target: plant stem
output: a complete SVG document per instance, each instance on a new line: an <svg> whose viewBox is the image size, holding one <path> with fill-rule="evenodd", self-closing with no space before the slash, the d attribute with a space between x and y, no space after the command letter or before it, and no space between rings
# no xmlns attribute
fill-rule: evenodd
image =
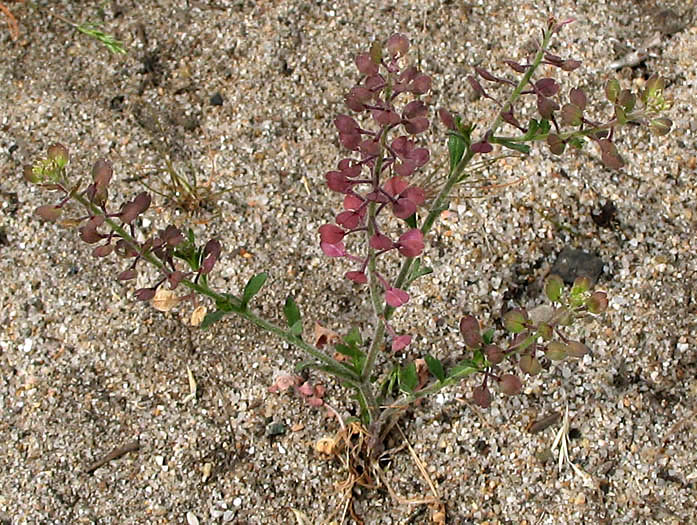
<svg viewBox="0 0 697 525"><path fill-rule="evenodd" d="M493 135L503 122L503 114L510 111L529 82L544 57L544 54L549 44L554 31L547 29L544 33L542 42L534 58L532 63L518 83L516 87L506 103L501 108L486 135Z"/></svg>
<svg viewBox="0 0 697 525"><path fill-rule="evenodd" d="M304 351L319 361L342 372L341 377L355 388L360 388L357 374L350 368L320 351L286 330L275 324L265 320L242 306L242 300L230 294L220 294L205 286L184 278L180 283L195 292L208 297L217 303L222 302L229 303L234 308L230 311L239 315L261 328L274 334L280 338ZM117 235L128 243L132 248L138 252L140 257L157 268L164 273L168 273L163 263L151 254L140 250L138 242L122 227L100 209L84 197L75 193L72 197L95 215L103 215L106 223Z"/></svg>

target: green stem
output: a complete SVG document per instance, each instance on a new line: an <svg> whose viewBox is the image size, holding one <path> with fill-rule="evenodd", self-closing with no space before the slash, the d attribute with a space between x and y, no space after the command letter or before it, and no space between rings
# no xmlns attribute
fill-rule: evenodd
<svg viewBox="0 0 697 525"><path fill-rule="evenodd" d="M326 365L344 372L341 377L355 388L360 388L357 374L350 368L308 344L290 332L273 323L269 322L243 307L242 302L239 298L229 294L221 294L212 290L208 287L184 278L180 283L195 292L208 297L217 303L224 302L232 306L231 313L236 313L259 327L274 334L290 344L299 348ZM164 264L157 258L150 253L141 250L138 242L121 226L111 218L105 215L103 211L84 197L74 193L71 197L84 206L94 215L103 215L106 223L117 235L128 243L132 248L138 252L140 257L157 268L165 274L169 273Z"/></svg>
<svg viewBox="0 0 697 525"><path fill-rule="evenodd" d="M489 129L486 135L494 135L496 131L503 123L503 114L511 111L513 105L518 99L529 82L544 57L544 54L549 44L554 31L547 29L544 33L543 40L535 56L531 65L524 74L506 103L502 107L493 123Z"/></svg>

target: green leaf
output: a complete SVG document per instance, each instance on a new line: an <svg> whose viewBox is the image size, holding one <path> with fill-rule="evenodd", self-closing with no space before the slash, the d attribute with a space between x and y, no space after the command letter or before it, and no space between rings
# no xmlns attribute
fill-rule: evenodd
<svg viewBox="0 0 697 525"><path fill-rule="evenodd" d="M558 302L561 297L563 289L564 284L562 278L555 274L550 274L547 278L544 284L544 292L548 299L553 302Z"/></svg>
<svg viewBox="0 0 697 525"><path fill-rule="evenodd" d="M460 363L451 369L448 373L447 379L454 379L471 375L473 373L477 372L479 369L475 363L471 360L465 360Z"/></svg>
<svg viewBox="0 0 697 525"><path fill-rule="evenodd" d="M580 150L583 146L585 142L584 143L584 138L579 136L578 136L567 139L567 144L575 148Z"/></svg>
<svg viewBox="0 0 697 525"><path fill-rule="evenodd" d="M431 374L435 377L442 383L446 377L444 369L440 361L429 354L424 357L428 368Z"/></svg>
<svg viewBox="0 0 697 525"><path fill-rule="evenodd" d="M408 225L412 228L417 228L417 222L418 218L416 213L415 213L408 217L409 218L404 219L407 224Z"/></svg>
<svg viewBox="0 0 697 525"><path fill-rule="evenodd" d="M353 367L358 373L361 373L364 365L366 356L364 352L358 348L358 345L362 344L361 336L357 327L353 327L344 339L345 344L339 343L335 345L335 350L343 355L350 357L352 361Z"/></svg>
<svg viewBox="0 0 697 525"><path fill-rule="evenodd" d="M614 104L617 100L620 92L620 86L618 80L612 79L606 83L605 90L606 97L608 101Z"/></svg>
<svg viewBox="0 0 697 525"><path fill-rule="evenodd" d="M365 354L354 346L346 345L341 343L337 343L334 348L338 352L343 355L350 357L353 359L364 357Z"/></svg>
<svg viewBox="0 0 697 525"><path fill-rule="evenodd" d="M252 277L247 283L244 290L242 298L242 304L245 309L250 300L260 291L264 284L268 276L264 271Z"/></svg>
<svg viewBox="0 0 697 525"><path fill-rule="evenodd" d="M495 142L505 147L519 152L525 154L529 154L531 147L525 144L522 144L508 140L496 138L493 142Z"/></svg>
<svg viewBox="0 0 697 525"><path fill-rule="evenodd" d="M490 328L482 334L482 338L485 345L487 345L492 344L494 336L494 328Z"/></svg>
<svg viewBox="0 0 697 525"><path fill-rule="evenodd" d="M234 307L227 298L222 300L216 300L216 308L221 311L226 313L234 311Z"/></svg>
<svg viewBox="0 0 697 525"><path fill-rule="evenodd" d="M531 140L536 136L539 125L537 119L531 118L528 124L528 129L526 133L520 138L526 141Z"/></svg>
<svg viewBox="0 0 697 525"><path fill-rule="evenodd" d="M287 296L284 306L284 313L289 327L292 327L297 324L301 321L301 314L299 309L292 296ZM300 323L301 332L302 330L302 324Z"/></svg>
<svg viewBox="0 0 697 525"><path fill-rule="evenodd" d="M359 346L363 344L361 336L358 328L354 326L344 338L344 340L348 345L355 346Z"/></svg>
<svg viewBox="0 0 697 525"><path fill-rule="evenodd" d="M450 171L452 172L462 158L467 148L465 137L459 134L450 132L448 140L448 146L450 165Z"/></svg>
<svg viewBox="0 0 697 525"><path fill-rule="evenodd" d="M200 329L204 330L208 328L213 324L218 321L228 313L220 309L212 312L207 313L204 318L200 325Z"/></svg>
<svg viewBox="0 0 697 525"><path fill-rule="evenodd" d="M416 370L416 364L412 361L404 368L400 369L399 374L399 378L400 388L404 391L411 394L418 383L418 378Z"/></svg>
<svg viewBox="0 0 697 525"><path fill-rule="evenodd" d="M289 327L289 330L291 334L297 337L301 337L303 328L302 321L298 320Z"/></svg>
<svg viewBox="0 0 697 525"><path fill-rule="evenodd" d="M549 120L545 119L542 119L539 123L539 129L540 133L537 135L546 135L550 132L551 126Z"/></svg>
<svg viewBox="0 0 697 525"><path fill-rule="evenodd" d="M323 371L331 375L340 379L345 379L353 382L360 380L360 376L353 370L349 367L320 364L316 362L306 361L298 364L295 368L296 372L300 372L306 368L310 368Z"/></svg>
<svg viewBox="0 0 697 525"><path fill-rule="evenodd" d="M429 274L433 273L433 268L425 266L421 266L421 257L415 259L410 269L409 273L409 277L407 278L405 286L409 286L412 282L421 277Z"/></svg>
<svg viewBox="0 0 697 525"><path fill-rule="evenodd" d="M479 368L483 367L486 362L485 356L484 355L481 349L475 349L473 357L472 362Z"/></svg>
<svg viewBox="0 0 697 525"><path fill-rule="evenodd" d="M526 327L527 321L527 316L523 310L519 309L513 309L515 310L510 310L504 314L503 318L503 322L504 328L508 331L512 333L519 333L523 331Z"/></svg>

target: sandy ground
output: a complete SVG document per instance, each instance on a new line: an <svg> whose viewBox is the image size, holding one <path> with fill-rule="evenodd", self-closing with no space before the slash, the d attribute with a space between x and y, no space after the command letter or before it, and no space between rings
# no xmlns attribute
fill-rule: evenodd
<svg viewBox="0 0 697 525"><path fill-rule="evenodd" d="M320 254L316 232L341 202L323 186L323 175L342 157L331 121L343 109L342 94L357 80L352 56L397 30L409 35L419 53L422 69L435 77L429 103L452 108L485 125L493 106L473 99L464 77L477 65L499 69L502 58L520 58L553 6L558 17L576 17L553 51L585 62L581 69L559 76L567 87L582 86L597 100L608 77L636 87L654 71L667 77L675 132L661 140L632 129L617 142L629 165L618 173L605 169L594 151L556 159L543 150L526 160L508 160L482 176L496 183L520 182L490 191L464 188L428 241L428 255L437 272L423 280L396 325L417 335L412 352L447 356L464 352L456 331L458 316L470 311L488 323L505 307L536 304L539 286L561 249L567 245L601 256L606 268L599 284L612 298L607 315L578 329L594 353L578 361L552 366L514 398L497 398L489 411L474 409L468 401L472 385L464 383L417 407L402 426L447 507L447 523L574 524L684 524L697 522L695 426L697 383L696 153L697 31L689 2L562 0L555 2L461 2L145 1L114 2L38 2L49 6L42 14L23 4L8 4L20 22L18 41L0 31L1 264L0 521L7 524L297 523L291 509L302 511L311 523L340 522L343 498L336 485L346 477L339 465L313 452L316 439L336 432L338 423L290 394L270 394L267 389L277 374L291 371L303 356L233 317L203 333L186 325L187 307L164 314L132 300L133 285L117 283L118 260L95 261L73 231L37 221L32 211L48 197L21 181L21 169L57 140L71 149L73 176L86 173L97 158L108 157L115 165L114 203L143 189L137 178L162 191L165 161L214 190L233 188L205 210L186 211L159 196L145 226L190 225L201 235L218 235L226 250L213 284L235 293L253 273L265 270L272 276L258 303L263 314L278 320L284 298L292 292L305 315L307 334L314 321L342 333L371 321L358 289L340 278L347 267ZM368 524L431 523L426 507L394 502L384 488L355 492L356 510ZM431 492L406 451L385 468L387 481L405 499L423 498ZM569 458L584 474L558 464L550 449L560 423L534 435L525 430L531 422L569 407ZM51 11L75 21L97 20L127 46L127 55L114 55L52 16ZM657 35L642 66L615 72L606 66ZM345 417L353 410L340 386L324 379L328 400ZM590 218L609 201L617 206L616 221L605 229ZM139 447L87 474L91 463L136 440ZM442 136L433 143L431 170L445 160ZM188 369L197 383L196 399L189 399Z"/></svg>

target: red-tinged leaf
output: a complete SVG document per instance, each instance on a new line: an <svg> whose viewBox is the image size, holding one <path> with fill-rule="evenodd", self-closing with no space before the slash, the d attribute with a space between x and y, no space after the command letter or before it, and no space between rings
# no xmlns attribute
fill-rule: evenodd
<svg viewBox="0 0 697 525"><path fill-rule="evenodd" d="M360 145L359 149L364 155L369 156L374 156L378 155L380 150L380 146L378 142L374 139L367 139L362 141Z"/></svg>
<svg viewBox="0 0 697 525"><path fill-rule="evenodd" d="M587 102L587 98L584 91L580 89L576 88L572 88L570 91L569 96L571 103L577 106L582 110L584 110L586 106Z"/></svg>
<svg viewBox="0 0 697 525"><path fill-rule="evenodd" d="M394 169L396 174L402 177L407 177L414 173L417 167L415 160L407 159L395 164Z"/></svg>
<svg viewBox="0 0 697 525"><path fill-rule="evenodd" d="M370 247L376 250L388 250L393 248L394 244L392 240L387 236L381 233L377 233L370 237L369 243Z"/></svg>
<svg viewBox="0 0 697 525"><path fill-rule="evenodd" d="M143 288L136 290L134 294L136 299L140 301L146 301L151 299L155 296L156 290L152 288Z"/></svg>
<svg viewBox="0 0 697 525"><path fill-rule="evenodd" d="M175 247L184 241L184 237L179 229L172 225L168 225L165 229L160 236L163 242L169 246Z"/></svg>
<svg viewBox="0 0 697 525"><path fill-rule="evenodd" d="M409 85L409 90L413 93L418 95L427 93L431 89L432 81L430 76L426 75L418 75Z"/></svg>
<svg viewBox="0 0 697 525"><path fill-rule="evenodd" d="M586 303L589 311L594 314L599 314L607 310L608 306L608 301L606 292L598 291L591 294Z"/></svg>
<svg viewBox="0 0 697 525"><path fill-rule="evenodd" d="M501 115L502 119L506 122L510 124L519 129L521 129L522 128L519 122L515 117L512 111L502 112Z"/></svg>
<svg viewBox="0 0 697 525"><path fill-rule="evenodd" d="M355 62L358 69L361 74L366 75L372 75L378 73L378 65L372 58L369 53L364 53L356 56Z"/></svg>
<svg viewBox="0 0 697 525"><path fill-rule="evenodd" d="M110 182L113 174L113 170L111 162L103 159L98 159L93 166L92 171L93 182L98 189L106 188Z"/></svg>
<svg viewBox="0 0 697 525"><path fill-rule="evenodd" d="M186 274L179 270L172 272L168 277L168 281L172 290L176 289L177 287L186 276Z"/></svg>
<svg viewBox="0 0 697 525"><path fill-rule="evenodd" d="M422 117L411 119L404 121L404 128L409 134L414 135L421 133L425 131L429 128L430 122L428 118Z"/></svg>
<svg viewBox="0 0 697 525"><path fill-rule="evenodd" d="M496 345L490 344L484 348L484 353L488 361L493 365L500 364L503 360L505 356L503 349Z"/></svg>
<svg viewBox="0 0 697 525"><path fill-rule="evenodd" d="M411 343L412 336L408 335L401 335L394 338L392 342L391 349L394 353L400 351L406 347Z"/></svg>
<svg viewBox="0 0 697 525"><path fill-rule="evenodd" d="M515 72L520 73L524 73L527 71L527 67L526 67L521 64L511 60L504 60L503 62L513 69Z"/></svg>
<svg viewBox="0 0 697 525"><path fill-rule="evenodd" d="M409 48L409 41L407 37L401 34L392 34L388 39L385 45L385 47L388 51L392 57L398 56L404 56L407 52Z"/></svg>
<svg viewBox="0 0 697 525"><path fill-rule="evenodd" d="M605 166L611 169L617 170L623 167L624 163L615 146L609 139L600 139L598 143L601 150L601 160Z"/></svg>
<svg viewBox="0 0 697 525"><path fill-rule="evenodd" d="M404 291L400 289L396 288L389 288L385 293L385 298L388 305L394 308L401 306L409 301L409 295Z"/></svg>
<svg viewBox="0 0 697 525"><path fill-rule="evenodd" d="M526 328L528 320L527 311L520 309L513 309L506 312L503 317L503 324L505 329L510 332L516 334L523 332Z"/></svg>
<svg viewBox="0 0 697 525"><path fill-rule="evenodd" d="M476 93L480 96L487 96L485 91L475 77L471 76L467 76L467 80Z"/></svg>
<svg viewBox="0 0 697 525"><path fill-rule="evenodd" d="M66 147L59 143L55 143L47 148L47 157L55 162L60 166L64 166L68 163L69 159L69 153Z"/></svg>
<svg viewBox="0 0 697 525"><path fill-rule="evenodd" d="M664 117L660 117L655 119L651 121L649 127L651 132L656 136L663 136L669 133L671 129L673 122L669 119Z"/></svg>
<svg viewBox="0 0 697 525"><path fill-rule="evenodd" d="M336 223L345 228L350 230L355 228L359 226L362 222L362 218L361 214L353 211L348 210L338 214L336 217Z"/></svg>
<svg viewBox="0 0 697 525"><path fill-rule="evenodd" d="M360 129L358 125L354 119L346 115L340 114L335 118L334 123L338 130L339 131L345 133L357 133Z"/></svg>
<svg viewBox="0 0 697 525"><path fill-rule="evenodd" d="M559 105L553 100L549 98L542 96L537 96L537 105L538 111L542 117L547 120L552 120L554 111L559 110Z"/></svg>
<svg viewBox="0 0 697 525"><path fill-rule="evenodd" d="M556 66L560 66L563 61L563 60L560 56L552 54L548 52L545 52L544 55L545 60Z"/></svg>
<svg viewBox="0 0 697 525"><path fill-rule="evenodd" d="M134 219L147 210L151 203L151 196L146 192L142 192L132 201L124 205L118 217L126 224L130 224Z"/></svg>
<svg viewBox="0 0 697 525"><path fill-rule="evenodd" d="M581 66L581 61L572 59L562 61L559 67L563 70L567 72L573 71L579 67Z"/></svg>
<svg viewBox="0 0 697 525"><path fill-rule="evenodd" d="M552 78L545 78L538 80L535 84L536 89L539 93L541 95L545 97L549 97L553 96L557 94L560 88L559 84Z"/></svg>
<svg viewBox="0 0 697 525"><path fill-rule="evenodd" d="M557 134L551 133L547 136L546 141L549 147L551 152L556 155L560 155L564 152L565 148L565 144Z"/></svg>
<svg viewBox="0 0 697 525"><path fill-rule="evenodd" d="M98 246L93 250L92 255L96 257L103 257L107 256L113 251L113 247L110 243L106 245Z"/></svg>
<svg viewBox="0 0 697 525"><path fill-rule="evenodd" d="M474 69L477 74L484 79L488 81L497 82L500 80L488 71L482 68L476 67Z"/></svg>
<svg viewBox="0 0 697 525"><path fill-rule="evenodd" d="M474 153L485 154L493 151L493 146L489 143L485 141L481 141L471 145L471 149Z"/></svg>
<svg viewBox="0 0 697 525"><path fill-rule="evenodd" d="M116 243L115 250L117 254L122 257L128 258L137 256L139 253L130 243L120 238Z"/></svg>
<svg viewBox="0 0 697 525"><path fill-rule="evenodd" d="M488 408L491 404L492 398L490 393L488 389L484 386L478 386L473 389L472 399L474 403L482 408Z"/></svg>
<svg viewBox="0 0 697 525"><path fill-rule="evenodd" d="M321 242L331 244L336 244L341 242L345 235L344 229L332 224L325 224L319 228L320 238L321 236Z"/></svg>
<svg viewBox="0 0 697 525"><path fill-rule="evenodd" d="M518 376L511 374L503 374L500 378L499 386L502 393L506 395L514 395L519 393L522 387L522 383Z"/></svg>
<svg viewBox="0 0 697 525"><path fill-rule="evenodd" d="M364 201L361 197L352 194L348 194L344 197L343 204L344 209L349 210L356 211L362 208Z"/></svg>
<svg viewBox="0 0 697 525"><path fill-rule="evenodd" d="M204 259L201 265L200 272L203 274L209 274L218 259L221 252L221 245L216 239L210 239L206 244L203 251L203 255Z"/></svg>
<svg viewBox="0 0 697 525"><path fill-rule="evenodd" d="M137 277L137 273L135 269L129 269L123 271L118 275L117 279L120 281L124 281L133 279Z"/></svg>
<svg viewBox="0 0 697 525"><path fill-rule="evenodd" d="M52 205L44 205L39 207L35 210L35 214L44 220L54 222L60 217L62 210L60 207Z"/></svg>
<svg viewBox="0 0 697 525"><path fill-rule="evenodd" d="M422 231L416 228L408 231L401 235L398 242L399 252L406 257L416 257L424 250L424 239Z"/></svg>
<svg viewBox="0 0 697 525"><path fill-rule="evenodd" d="M395 112L391 110L372 110L372 114L377 123L383 126L389 126L394 125L398 123L402 120L400 116ZM372 139L370 142L374 142Z"/></svg>
<svg viewBox="0 0 697 525"><path fill-rule="evenodd" d="M451 113L443 108L438 109L438 114L441 121L446 128L453 130L456 128L454 119Z"/></svg>
<svg viewBox="0 0 697 525"><path fill-rule="evenodd" d="M106 235L101 234L96 230L96 226L88 222L86 225L79 228L80 237L82 241L91 244L98 242L106 237Z"/></svg>
<svg viewBox="0 0 697 525"><path fill-rule="evenodd" d="M420 100L414 100L405 106L402 114L403 118L407 119L411 119L419 117L423 117L427 115L428 109L424 102Z"/></svg>
<svg viewBox="0 0 697 525"><path fill-rule="evenodd" d="M321 398L314 396L307 398L306 401L310 406L315 407L319 407L323 406L324 402Z"/></svg>
<svg viewBox="0 0 697 525"><path fill-rule="evenodd" d="M425 191L421 188L417 186L411 186L402 192L401 196L406 198L413 202L417 207L425 202L426 196Z"/></svg>
<svg viewBox="0 0 697 525"><path fill-rule="evenodd" d="M368 282L367 276L364 272L358 271L350 271L345 274L346 278L350 280L359 284L364 284Z"/></svg>
<svg viewBox="0 0 697 525"><path fill-rule="evenodd" d="M383 188L388 195L395 197L399 195L406 190L409 184L404 178L400 177L392 177L384 184Z"/></svg>
<svg viewBox="0 0 697 525"><path fill-rule="evenodd" d="M479 323L476 318L471 315L466 315L461 318L459 325L459 329L462 336L467 347L471 349L478 348L482 345L483 341L480 330Z"/></svg>
<svg viewBox="0 0 697 525"><path fill-rule="evenodd" d="M27 165L23 167L23 178L28 182L33 184L39 182L41 179L41 177L35 173L32 166Z"/></svg>
<svg viewBox="0 0 697 525"><path fill-rule="evenodd" d="M562 124L566 125L575 126L580 126L582 122L583 113L580 107L572 103L568 103L563 106L561 110L561 116Z"/></svg>
<svg viewBox="0 0 697 525"><path fill-rule="evenodd" d="M349 91L345 98L346 105L351 109L358 112L362 111L366 108L365 104L371 100L373 96L372 92L368 89L360 86L356 86Z"/></svg>
<svg viewBox="0 0 697 525"><path fill-rule="evenodd" d="M567 344L567 352L570 357L579 358L583 357L585 355L590 353L590 349L582 343L575 341L569 341Z"/></svg>
<svg viewBox="0 0 697 525"><path fill-rule="evenodd" d="M392 204L392 210L395 216L401 219L406 219L411 216L416 212L416 205L412 201L407 198L400 198Z"/></svg>
<svg viewBox="0 0 697 525"><path fill-rule="evenodd" d="M636 97L631 91L627 89L623 89L620 93L617 100L617 104L621 105L625 112L630 112L634 109L636 102Z"/></svg>
<svg viewBox="0 0 697 525"><path fill-rule="evenodd" d="M311 384L307 381L305 381L301 386L297 388L297 391L302 395L307 397L315 395L314 394L314 390Z"/></svg>
<svg viewBox="0 0 697 525"><path fill-rule="evenodd" d="M352 188L353 184L342 172L336 171L331 171L327 173L326 172L325 177L328 188L333 191L341 193L346 193Z"/></svg>
<svg viewBox="0 0 697 525"><path fill-rule="evenodd" d="M542 370L541 365L538 359L527 354L520 357L519 366L522 371L530 375L537 375Z"/></svg>
<svg viewBox="0 0 697 525"><path fill-rule="evenodd" d="M321 243L320 247L324 254L329 257L341 257L346 256L346 252L343 243L331 244L325 243Z"/></svg>

